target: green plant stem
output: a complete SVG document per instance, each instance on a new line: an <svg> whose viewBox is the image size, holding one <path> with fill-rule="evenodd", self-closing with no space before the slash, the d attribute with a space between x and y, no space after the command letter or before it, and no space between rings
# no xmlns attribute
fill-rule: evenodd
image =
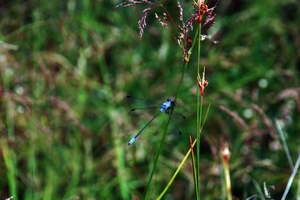
<svg viewBox="0 0 300 200"><path fill-rule="evenodd" d="M196 177L197 183L197 188L194 189L199 190L200 190L200 150L200 138L201 132L199 131L201 124L202 103L202 99L203 99L201 96L201 105L200 104L200 89L201 88L197 87L197 120L196 131L197 135L196 154L196 162L197 174L196 172L197 179ZM198 42L197 61L197 75L195 76L198 76L200 72L200 60L201 42L201 23L199 23L198 32ZM197 196L197 199L200 199L200 196ZM201 111L200 109L200 105L201 107ZM196 78L197 80L197 77Z"/></svg>
<svg viewBox="0 0 300 200"><path fill-rule="evenodd" d="M150 184L152 180L157 163L159 157L161 153L162 148L167 131L170 121L170 115L165 129L164 132L159 148L155 159L154 163L149 179L144 196L144 199L147 199L147 196ZM175 99L174 101L176 102L182 83L184 77L188 64L189 63L185 63L183 72L177 90L176 94ZM175 102L175 106L176 104Z"/></svg>
<svg viewBox="0 0 300 200"><path fill-rule="evenodd" d="M29 146L28 163L28 172L30 173L31 177L37 177L37 163L35 155L36 150L35 147L34 142L34 137L32 134L29 139L30 144ZM36 191L31 189L29 186L25 193L26 199L38 199ZM33 185L34 185L34 182L30 183ZM30 125L31 127L31 124Z"/></svg>
<svg viewBox="0 0 300 200"><path fill-rule="evenodd" d="M231 188L230 175L228 162L223 162L224 172L225 178L226 188L226 192L227 200L231 200L232 199L231 194Z"/></svg>
<svg viewBox="0 0 300 200"><path fill-rule="evenodd" d="M143 199L147 199L147 196L150 184L152 180L154 173L154 172L156 168L157 163L161 152L164 141L167 131L170 121L170 117L169 117L166 127L164 131L164 133L159 147L154 163L149 179L145 192L144 197Z"/></svg>
<svg viewBox="0 0 300 200"><path fill-rule="evenodd" d="M120 130L117 128L118 126L115 121L116 120L112 120L118 116L118 112L117 112L111 108L110 107L111 123L113 124L112 129L113 137L115 138L113 141L114 148L116 159L116 168L118 176L118 181L120 189L120 194L121 192L122 199L127 200L125 199L130 199L129 194L130 194L129 191L128 185L126 181L126 171L125 162L124 158L125 158L124 152L122 148L122 142L123 142L118 136Z"/></svg>
<svg viewBox="0 0 300 200"><path fill-rule="evenodd" d="M192 160L193 172L194 178L193 176L194 180L195 190L196 199L199 199L200 197L199 190L196 188L198 188L197 175L197 171L195 159L194 150L194 145L195 143L194 143L191 148L193 148L192 155ZM196 143L197 139L195 139L195 141Z"/></svg>
<svg viewBox="0 0 300 200"><path fill-rule="evenodd" d="M196 140L195 140L192 145L191 147L185 156L177 169L167 185L163 191L158 197L157 200L163 199L162 198L165 194L171 185L177 175L185 162L192 151L192 149L194 146L196 142Z"/></svg>
<svg viewBox="0 0 300 200"><path fill-rule="evenodd" d="M293 161L292 160L291 155L289 151L289 150L284 134L280 125L279 121L276 118L275 123L276 127L281 140L282 140L282 144L284 148L284 150L286 154L286 156L288 160L291 170L293 171L294 167Z"/></svg>
<svg viewBox="0 0 300 200"><path fill-rule="evenodd" d="M149 179L146 189L145 193L144 194L144 199L148 198L147 197L148 192L150 184L152 180L156 166L159 156L161 152L163 143L166 135L168 126L170 122L170 117L169 119L164 132L163 137L160 144L154 163ZM185 76L186 70L188 66L189 62L184 62L184 67L181 78L179 84L177 88L177 90L174 101L175 101L175 107L176 105L176 101L179 94L180 90L183 80L184 76ZM187 56L187 61L189 61L192 54L192 51L196 43L199 30L197 30L193 41L192 46Z"/></svg>
<svg viewBox="0 0 300 200"><path fill-rule="evenodd" d="M9 189L9 195L13 197L14 199L18 199L17 193L18 189L17 172L18 170L16 166L16 156L15 152L10 149L6 140L2 139L0 139L0 143L4 161L7 171L6 172L8 181Z"/></svg>
<svg viewBox="0 0 300 200"><path fill-rule="evenodd" d="M7 140L3 139L3 143L0 139L1 149L2 149L5 166L7 169L7 173L6 171L8 182L10 195L14 197L14 199L18 199L18 187L17 174L18 170L17 165L17 154L10 148L9 143L10 142L16 143L14 124L14 119L13 115L14 109L14 105L13 103L9 98L6 107L6 116L7 136ZM3 86L4 92L9 92L10 90L11 75L7 73L8 74L4 73L2 77L3 79Z"/></svg>
<svg viewBox="0 0 300 200"><path fill-rule="evenodd" d="M286 197L291 187L293 181L298 171L300 164L300 154L299 152L298 156L295 166L293 169L293 171L290 177L286 187L283 195L281 199L283 200L287 198Z"/></svg>

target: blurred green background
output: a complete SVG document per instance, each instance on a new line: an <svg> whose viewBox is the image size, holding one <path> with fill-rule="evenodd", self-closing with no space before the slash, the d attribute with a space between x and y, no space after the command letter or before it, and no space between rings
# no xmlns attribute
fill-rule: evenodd
<svg viewBox="0 0 300 200"><path fill-rule="evenodd" d="M139 37L138 22L145 6L113 8L122 1L55 0L48 1L28 0L5 0L0 2L0 146L0 198L27 199L125 199L142 198L168 117L161 116L150 125L132 146L127 146L128 141L152 117L147 114L137 119L128 115L130 107L122 101L127 94L154 101L161 102L175 95L183 69L181 62L182 52L173 36L154 18L154 13L162 14L163 8L154 8L148 13L147 24L143 38ZM294 0L282 1L251 1L238 0L234 1L220 1L216 10L215 26L204 32L220 42L216 44L209 40L201 42L201 65L205 67L209 84L205 91L204 102L204 112L211 105L203 131L201 146L201 196L205 199L224 199L220 153L221 145L227 143L231 152L230 165L233 197L240 199L262 194L264 181L270 190L271 196L275 199L281 198L292 171L278 134L279 130L283 132L294 164L299 153L300 135L300 22L299 1ZM196 94L197 86L196 51L191 60L180 91L177 109L186 116L187 120L180 128L184 135L175 142L171 139L171 133L167 136L150 189L149 198L155 199L168 182L189 148L189 135L196 137ZM190 158L181 170L164 199L194 199L194 191L192 167ZM177 2L168 0L162 2L174 20L175 24L179 24ZM289 192L288 199L295 199L300 190L298 174ZM185 20L190 16L193 1L180 2L184 10ZM217 2L208 2L211 7ZM174 26L171 31L177 36Z"/></svg>

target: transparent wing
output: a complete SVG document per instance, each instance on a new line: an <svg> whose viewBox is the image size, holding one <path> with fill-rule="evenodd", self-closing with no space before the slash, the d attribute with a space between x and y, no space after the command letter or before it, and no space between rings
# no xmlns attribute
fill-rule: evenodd
<svg viewBox="0 0 300 200"><path fill-rule="evenodd" d="M160 107L161 104L156 102L150 101L144 99L133 97L129 95L124 98L124 102L131 106L145 107L149 107L156 106Z"/></svg>
<svg viewBox="0 0 300 200"><path fill-rule="evenodd" d="M175 111L174 110L171 116L171 120L175 123L179 125L184 124L186 120L186 117L180 113Z"/></svg>
<svg viewBox="0 0 300 200"><path fill-rule="evenodd" d="M184 133L182 131L183 125L185 121L186 121L184 116L181 114L173 111L172 116L171 114L171 119L169 129L169 134L166 136L168 141L175 144L179 141L181 137Z"/></svg>
<svg viewBox="0 0 300 200"><path fill-rule="evenodd" d="M180 113L179 113L175 111L173 111L170 117L171 119L171 130L172 128L171 132L173 136L174 134L177 139L180 138L180 137L182 133L180 129L180 128L184 123L186 121L186 117ZM169 116L168 114L167 116Z"/></svg>
<svg viewBox="0 0 300 200"><path fill-rule="evenodd" d="M127 96L124 98L124 102L130 106L131 108L129 112L130 115L134 116L138 116L147 113L154 115L152 114L159 112L161 105L161 104L143 99L130 96Z"/></svg>

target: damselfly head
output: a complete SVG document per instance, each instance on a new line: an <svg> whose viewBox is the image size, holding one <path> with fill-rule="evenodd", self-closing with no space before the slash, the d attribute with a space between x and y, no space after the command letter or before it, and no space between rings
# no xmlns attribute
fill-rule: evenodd
<svg viewBox="0 0 300 200"><path fill-rule="evenodd" d="M174 101L172 99L168 98L167 101L168 102L172 104L174 104Z"/></svg>

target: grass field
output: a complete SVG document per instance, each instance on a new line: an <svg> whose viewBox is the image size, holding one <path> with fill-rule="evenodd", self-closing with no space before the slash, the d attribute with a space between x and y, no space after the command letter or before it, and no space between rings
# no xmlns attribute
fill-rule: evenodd
<svg viewBox="0 0 300 200"><path fill-rule="evenodd" d="M0 2L0 191L0 199L50 199L135 199L188 199L300 199L300 176L299 172L300 152L300 2L295 0L281 1L208 1L206 9L200 1L147 1L128 1L129 7L119 6L122 1L56 0L49 1L27 0L5 0ZM128 95L160 103L164 103L168 97L176 101L175 110L185 116L185 121L175 126L164 113L153 120L132 145L128 146L129 141L160 109L137 116L128 115L131 108L123 99ZM180 138L175 135L178 129L183 133ZM195 147L191 149L191 142L196 141ZM201 86L205 93L201 96ZM202 25L198 23L203 16Z"/></svg>

